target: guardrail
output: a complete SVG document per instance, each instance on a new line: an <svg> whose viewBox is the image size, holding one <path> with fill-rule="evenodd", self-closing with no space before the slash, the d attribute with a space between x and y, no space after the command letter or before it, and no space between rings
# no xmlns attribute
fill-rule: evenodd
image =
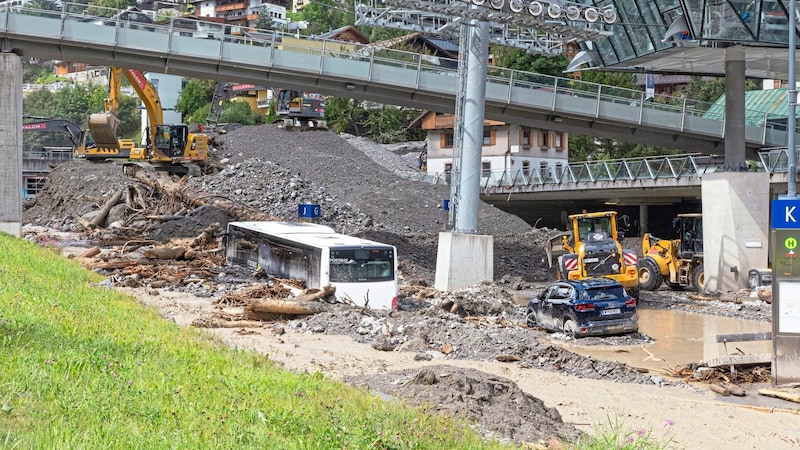
<svg viewBox="0 0 800 450"><path fill-rule="evenodd" d="M721 171L725 160L720 156L709 156L698 154L675 155L609 160L574 162L560 167L551 165L545 170L501 170L485 172L481 179L483 189L506 187L553 185L561 185L565 187L571 184L583 182L652 180L661 179L675 179L685 177L700 177L704 174Z"/></svg>

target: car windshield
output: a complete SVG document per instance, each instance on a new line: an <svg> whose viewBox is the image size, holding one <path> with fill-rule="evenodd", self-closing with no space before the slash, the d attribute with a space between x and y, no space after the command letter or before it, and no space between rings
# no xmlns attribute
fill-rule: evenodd
<svg viewBox="0 0 800 450"><path fill-rule="evenodd" d="M584 290L581 296L581 299L586 300L607 300L625 298L624 288L620 286L614 287L607 287Z"/></svg>

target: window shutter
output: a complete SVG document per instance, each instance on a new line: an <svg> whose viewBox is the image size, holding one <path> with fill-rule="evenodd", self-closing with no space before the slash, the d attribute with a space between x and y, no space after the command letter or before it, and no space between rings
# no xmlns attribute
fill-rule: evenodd
<svg viewBox="0 0 800 450"><path fill-rule="evenodd" d="M445 148L446 146L446 138L445 140L446 135L443 131L439 134L440 138L440 148Z"/></svg>

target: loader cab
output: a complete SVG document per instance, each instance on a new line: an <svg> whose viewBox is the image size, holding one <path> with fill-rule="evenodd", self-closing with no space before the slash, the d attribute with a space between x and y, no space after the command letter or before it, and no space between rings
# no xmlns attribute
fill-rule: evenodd
<svg viewBox="0 0 800 450"><path fill-rule="evenodd" d="M594 242L606 241L614 237L616 233L613 217L609 216L605 216L595 217L587 216L585 217L578 217L575 222L576 232L579 241Z"/></svg>
<svg viewBox="0 0 800 450"><path fill-rule="evenodd" d="M680 243L679 246L679 255L681 259L690 259L695 256L701 256L703 253L703 237L702 214L693 213L691 214L679 214L674 220L673 224L677 231Z"/></svg>

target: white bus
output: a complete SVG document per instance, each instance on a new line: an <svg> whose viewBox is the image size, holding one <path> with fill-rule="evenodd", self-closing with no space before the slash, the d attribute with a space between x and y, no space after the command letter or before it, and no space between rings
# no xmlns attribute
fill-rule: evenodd
<svg viewBox="0 0 800 450"><path fill-rule="evenodd" d="M229 222L225 239L226 261L230 264L236 264L255 268L259 266L270 275L282 278L298 279L306 282L306 287L319 289L329 284L334 287L337 298L350 300L361 307L369 299L369 307L379 309L394 309L397 305L397 269L396 248L393 246L337 233L331 227L310 223L268 222Z"/></svg>

